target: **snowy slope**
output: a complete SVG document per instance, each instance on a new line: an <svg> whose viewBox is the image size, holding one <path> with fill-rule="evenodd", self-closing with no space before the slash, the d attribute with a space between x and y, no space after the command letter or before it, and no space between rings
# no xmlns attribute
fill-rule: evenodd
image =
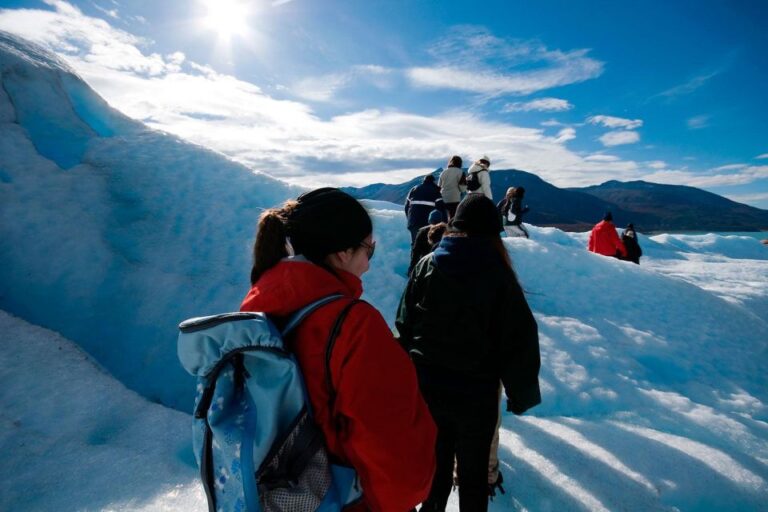
<svg viewBox="0 0 768 512"><path fill-rule="evenodd" d="M176 324L183 318L236 309L247 288L253 230L261 208L278 204L298 191L179 139L147 130L111 109L51 54L0 33L0 308L19 318L0 314L0 401L3 414L0 510L203 510L204 506L189 448L189 416L150 402L157 401L188 412L194 387L175 357ZM586 252L586 235L532 227L532 240L505 240L541 329L543 404L524 417L504 416L501 454L508 492L493 503L492 510L768 510L768 250L753 238L717 235L640 237L645 254L641 267ZM391 323L405 280L410 240L399 205L370 201L378 248L369 273L364 276L365 295ZM93 356L116 380L100 370L64 339L18 319L59 332Z"/></svg>
<svg viewBox="0 0 768 512"><path fill-rule="evenodd" d="M247 169L219 155L166 134L150 131L113 110L52 54L12 36L0 32L0 239L0 308L57 331L77 342L127 385L150 398L186 410L186 391L193 382L177 364L175 349L176 326L182 319L205 312L236 309L248 283L250 246L260 209L274 205L295 194L296 189ZM168 375L160 381L152 377Z"/></svg>
<svg viewBox="0 0 768 512"><path fill-rule="evenodd" d="M103 371L73 343L52 332L29 324L0 311L0 380L3 384L1 394L3 411L0 447L3 457L0 485L0 510L13 511L128 510L154 511L161 510L203 510L204 492L196 483L197 473L191 450L191 421L188 415L149 402L124 387Z"/></svg>
<svg viewBox="0 0 768 512"><path fill-rule="evenodd" d="M505 240L541 327L543 404L522 418L504 414L500 453L508 491L493 502L491 511L522 510L737 511L766 510L768 487L768 416L765 369L768 326L733 295L722 298L679 277L658 272L664 262L689 260L690 271L708 272L693 256L706 257L704 252L679 252L674 246L642 239L650 258L641 267L586 253L580 236L545 228L532 228L533 240ZM189 449L189 416L147 402L110 379L65 339L0 313L0 381L4 383L0 404L7 412L8 426L2 439L6 468L25 467L0 485L0 509L145 510L205 510L204 502ZM383 281L407 261L407 238L398 250L377 252L372 282ZM381 215L386 211L399 211L380 204L376 212L378 240L398 239L401 226ZM371 293L373 304L386 303L396 290L391 286ZM718 257L721 265L768 264L763 260ZM735 255L744 238L724 237L717 241ZM65 461L72 469L63 480L53 461ZM768 294L768 274L754 275ZM633 303L624 296L629 283L637 293ZM458 511L455 493L449 509Z"/></svg>

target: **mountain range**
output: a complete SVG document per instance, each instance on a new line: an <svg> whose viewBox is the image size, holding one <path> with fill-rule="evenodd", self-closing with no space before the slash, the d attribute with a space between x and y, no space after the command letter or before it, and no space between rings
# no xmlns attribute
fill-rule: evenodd
<svg viewBox="0 0 768 512"><path fill-rule="evenodd" d="M641 232L676 231L755 231L768 230L768 211L735 202L719 195L693 187L652 183L643 181L609 181L600 185L578 188L559 188L545 181L535 174L520 170L491 170L492 193L495 200L501 200L509 187L524 187L526 191L524 203L531 208L524 221L541 226L551 226L570 231L583 231L592 227L608 211L612 212L616 224L621 226L631 222ZM359 199L372 199L404 204L409 190L422 181L422 176L400 184L374 184L359 188L349 187L344 189ZM432 173L436 178L443 169L437 169Z"/></svg>

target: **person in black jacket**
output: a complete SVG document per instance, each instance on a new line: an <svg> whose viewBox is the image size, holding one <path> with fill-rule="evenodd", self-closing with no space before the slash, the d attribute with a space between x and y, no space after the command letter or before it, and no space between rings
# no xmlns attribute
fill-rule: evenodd
<svg viewBox="0 0 768 512"><path fill-rule="evenodd" d="M418 230L428 224L428 215L433 209L437 209L444 217L446 213L445 207L440 190L435 183L435 177L431 174L425 176L423 182L410 190L407 197L405 205L405 211L408 221L407 225L411 235L411 240L412 246L415 241Z"/></svg>
<svg viewBox="0 0 768 512"><path fill-rule="evenodd" d="M633 224L630 222L622 233L621 238L626 249L627 255L624 259L639 264L639 260L642 255L642 250L639 245L636 231Z"/></svg>
<svg viewBox="0 0 768 512"><path fill-rule="evenodd" d="M428 218L429 224L419 229L412 245L411 250L411 258L408 270L408 274L410 274L412 270L421 258L433 250L433 245L428 239L428 233L433 226L443 222L443 215L437 210L433 210L430 213Z"/></svg>
<svg viewBox="0 0 768 512"><path fill-rule="evenodd" d="M538 378L540 359L537 324L528 305L500 237L501 225L495 205L483 194L470 194L460 204L450 227L431 257L420 260L411 275L400 302L396 321L400 342L410 354L417 370L420 388L438 428L436 451L437 466L430 493L421 511L444 511L452 487L454 456L457 463L460 511L486 511L488 502L487 478L490 447L498 415L498 388L501 380L507 396L507 410L519 415L541 402Z"/></svg>
<svg viewBox="0 0 768 512"><path fill-rule="evenodd" d="M507 191L504 199L497 204L497 208L502 216L504 230L508 236L515 237L523 236L529 239L529 234L523 225L522 221L523 215L529 211L528 206L523 207L522 203L525 193L525 187L510 187Z"/></svg>

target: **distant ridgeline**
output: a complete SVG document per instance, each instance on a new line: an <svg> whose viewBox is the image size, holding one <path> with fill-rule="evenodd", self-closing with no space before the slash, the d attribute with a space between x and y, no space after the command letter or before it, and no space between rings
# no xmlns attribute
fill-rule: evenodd
<svg viewBox="0 0 768 512"><path fill-rule="evenodd" d="M622 226L631 222L640 231L753 231L768 230L768 211L735 202L718 195L692 187L658 184L641 181L624 182L610 181L599 185L580 188L559 188L543 180L534 174L518 170L495 170L491 172L493 197L496 202L503 197L508 187L523 186L526 190L525 201L531 208L524 221L541 226L552 226L569 231L585 231L601 219L606 211L611 211L617 225ZM421 176L408 182L400 184L374 184L360 188L349 187L345 189L357 198L381 200L404 204L409 189L423 180ZM437 177L442 169L437 169L433 174Z"/></svg>

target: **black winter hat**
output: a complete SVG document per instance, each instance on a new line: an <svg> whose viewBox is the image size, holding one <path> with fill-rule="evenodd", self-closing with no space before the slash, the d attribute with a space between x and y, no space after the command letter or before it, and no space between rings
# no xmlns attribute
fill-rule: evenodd
<svg viewBox="0 0 768 512"><path fill-rule="evenodd" d="M456 229L465 232L471 236L499 236L500 231L503 229L498 211L492 201L483 194L475 193L470 193L466 197L458 206L454 217L450 225Z"/></svg>
<svg viewBox="0 0 768 512"><path fill-rule="evenodd" d="M613 219L612 213L609 211L607 212L606 212L603 218L604 221L612 221Z"/></svg>
<svg viewBox="0 0 768 512"><path fill-rule="evenodd" d="M318 259L335 252L358 246L372 231L372 222L366 210L355 198L337 188L325 187L302 194L297 199L297 204L288 217L286 225L287 233L295 253L304 255L311 259Z"/></svg>

